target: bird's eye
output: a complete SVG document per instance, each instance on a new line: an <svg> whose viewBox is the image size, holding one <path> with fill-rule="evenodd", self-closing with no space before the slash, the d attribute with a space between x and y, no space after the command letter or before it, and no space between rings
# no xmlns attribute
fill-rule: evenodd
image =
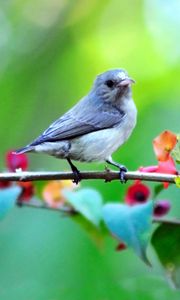
<svg viewBox="0 0 180 300"><path fill-rule="evenodd" d="M114 85L114 81L112 80L108 80L104 83L110 88L112 88Z"/></svg>

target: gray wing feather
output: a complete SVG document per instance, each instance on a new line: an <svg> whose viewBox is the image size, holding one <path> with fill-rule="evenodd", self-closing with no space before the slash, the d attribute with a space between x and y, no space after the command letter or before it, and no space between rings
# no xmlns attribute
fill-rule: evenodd
<svg viewBox="0 0 180 300"><path fill-rule="evenodd" d="M60 141L68 139L72 139L85 134L96 131L113 127L120 123L125 116L125 112L121 111L109 104L100 103L95 105L92 99L87 101L87 98L85 98L65 114L53 123L50 126L45 132L30 144L30 145L34 146L46 142Z"/></svg>

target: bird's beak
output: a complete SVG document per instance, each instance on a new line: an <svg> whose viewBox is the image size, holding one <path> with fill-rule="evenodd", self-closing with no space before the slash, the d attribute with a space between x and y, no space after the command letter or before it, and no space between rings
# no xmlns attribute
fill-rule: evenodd
<svg viewBox="0 0 180 300"><path fill-rule="evenodd" d="M129 85L135 83L135 80L132 79L128 77L126 78L124 78L124 79L119 82L121 83L118 83L118 87L128 86Z"/></svg>

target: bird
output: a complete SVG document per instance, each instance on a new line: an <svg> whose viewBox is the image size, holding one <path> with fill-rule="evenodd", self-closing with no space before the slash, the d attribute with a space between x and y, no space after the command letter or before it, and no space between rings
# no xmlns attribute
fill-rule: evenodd
<svg viewBox="0 0 180 300"><path fill-rule="evenodd" d="M119 168L119 173L121 182L125 182L124 176L128 169L122 164L113 161L112 154L121 146L125 143L131 134L136 124L137 114L137 109L132 97L132 84L136 82L129 76L125 69L112 69L98 75L95 80L89 93L85 96L63 115L55 121L38 137L25 147L16 150L16 154L29 152L44 153L62 159L66 159L69 164L74 175L74 181L77 185L81 178L81 174L72 161L91 162L105 162Z"/></svg>

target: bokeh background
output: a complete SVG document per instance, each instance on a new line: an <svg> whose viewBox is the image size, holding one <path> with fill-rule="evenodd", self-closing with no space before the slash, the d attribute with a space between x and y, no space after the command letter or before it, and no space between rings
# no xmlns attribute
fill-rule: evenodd
<svg viewBox="0 0 180 300"><path fill-rule="evenodd" d="M180 129L180 42L180 2L176 0L97 0L0 0L0 142L0 169L4 171L4 155L7 150L23 146L39 135L50 123L69 108L89 90L96 75L108 69L124 67L137 82L133 87L133 95L138 108L138 124L133 134L127 143L114 155L114 159L127 165L129 169L134 170L143 165L156 164L152 148L152 139L166 128L177 133ZM85 299L110 300L114 299L133 300L179 299L179 292L171 290L166 281L162 276L163 271L157 261L152 249L148 249L154 265L151 269L147 267L129 250L121 252L114 251L115 243L109 237L101 248L97 247L82 228L70 218L61 218L58 213L27 208L16 208L0 223L0 299L5 300L64 300L76 300ZM125 187L116 182L109 184L99 181L82 182L82 186L94 187L101 192L105 201L123 201ZM70 170L66 162L42 155L33 155L29 155L31 170ZM172 215L179 217L178 209L179 195L178 190L171 187L164 193L163 198L172 200ZM104 170L104 165L78 163L78 167L82 170L93 169Z"/></svg>

